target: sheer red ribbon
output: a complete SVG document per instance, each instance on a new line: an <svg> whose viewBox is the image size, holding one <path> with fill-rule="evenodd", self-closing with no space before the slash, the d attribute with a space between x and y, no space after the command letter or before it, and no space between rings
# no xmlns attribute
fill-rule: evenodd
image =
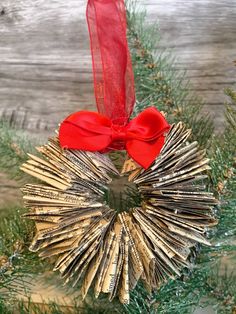
<svg viewBox="0 0 236 314"><path fill-rule="evenodd" d="M110 149L126 149L129 155L144 168L148 168L159 153L164 143L164 134L170 127L164 117L153 107L145 110L137 117L129 122L135 101L134 79L130 54L128 46L126 34L127 30L125 5L123 0L88 0L87 11L87 20L89 29L92 59L93 63L94 89L97 106L99 113L84 111L76 112L65 119L61 124L59 132L59 138L61 146L65 148L105 152Z"/></svg>
<svg viewBox="0 0 236 314"><path fill-rule="evenodd" d="M98 111L111 119L113 123L125 125L129 119L133 109L135 101L134 76L133 75L131 59L128 47L126 34L127 30L126 23L126 12L123 0L89 0L87 7L87 20L89 29L91 49L93 64L94 86L96 100Z"/></svg>

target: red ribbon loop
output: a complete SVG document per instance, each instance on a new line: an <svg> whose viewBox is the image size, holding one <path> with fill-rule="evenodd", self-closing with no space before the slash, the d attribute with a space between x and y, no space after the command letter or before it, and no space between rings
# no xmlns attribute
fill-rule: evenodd
<svg viewBox="0 0 236 314"><path fill-rule="evenodd" d="M116 125L107 117L98 113L86 111L75 112L62 122L59 132L59 138L61 146L71 149L94 151L102 151L112 149L126 149L129 155L139 164L145 168L149 167L159 153L164 143L164 133L168 131L170 127L160 112L153 107L150 107L142 112L125 126Z"/></svg>
<svg viewBox="0 0 236 314"><path fill-rule="evenodd" d="M95 95L98 111L103 114L117 124L124 125L128 122L134 106L135 100L134 77L132 69L131 57L129 52L126 34L127 30L126 21L126 12L123 0L88 0L87 11L87 20L89 29L92 58L93 64L94 86Z"/></svg>

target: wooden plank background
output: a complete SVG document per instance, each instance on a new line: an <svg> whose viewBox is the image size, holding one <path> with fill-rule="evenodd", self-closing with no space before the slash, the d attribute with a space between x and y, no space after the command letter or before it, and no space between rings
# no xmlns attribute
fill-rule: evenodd
<svg viewBox="0 0 236 314"><path fill-rule="evenodd" d="M61 120L70 113L82 109L95 109L94 103L91 69L91 62L85 13L86 0L1 0L0 7L0 115L14 123L20 128L46 133L54 129ZM225 99L223 92L224 87L232 86L235 82L236 72L233 62L236 58L236 0L138 0L139 4L147 9L148 22L159 22L162 38L156 47L165 48L174 48L174 52L177 57L176 67L188 71L187 77L191 79L192 89L202 96L206 103L204 110L209 112L214 116L216 125L220 129L223 119L223 103Z"/></svg>

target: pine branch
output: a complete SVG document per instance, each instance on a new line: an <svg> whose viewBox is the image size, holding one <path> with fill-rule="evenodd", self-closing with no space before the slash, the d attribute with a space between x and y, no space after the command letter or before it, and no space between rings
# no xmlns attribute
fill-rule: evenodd
<svg viewBox="0 0 236 314"><path fill-rule="evenodd" d="M27 288L31 280L30 277L34 274L42 270L42 264L36 255L32 254L27 250L32 237L33 228L32 224L27 222L21 218L21 215L24 211L24 209L18 208L7 208L0 211L4 212L5 210L9 213L5 218L1 218L0 227L0 305L6 302L10 305L10 300L14 300L17 295L23 294L23 295L27 294Z"/></svg>
<svg viewBox="0 0 236 314"><path fill-rule="evenodd" d="M174 63L175 59L169 52L158 51L159 31L157 26L145 24L145 13L137 11L135 1L128 1L127 7L128 11L129 41L132 51L133 67L135 75L135 81L137 101L134 112L134 116L148 106L155 106L157 109L166 113L170 123L182 121L193 130L193 140L197 139L200 145L205 146L211 138L213 133L213 123L209 116L200 115L203 103L200 98L189 92L189 82L186 82L185 73L178 71L174 68Z"/></svg>
<svg viewBox="0 0 236 314"><path fill-rule="evenodd" d="M6 173L11 177L14 177L15 179L19 179L23 177L23 172L19 170L20 165L27 160L27 153L33 152L34 142L29 140L25 133L18 131L14 128L10 126L7 122L0 121L0 143L1 141L0 150L0 171Z"/></svg>

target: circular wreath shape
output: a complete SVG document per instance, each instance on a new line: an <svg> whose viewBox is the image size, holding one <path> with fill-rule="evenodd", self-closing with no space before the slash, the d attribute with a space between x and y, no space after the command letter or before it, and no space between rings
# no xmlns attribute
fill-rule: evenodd
<svg viewBox="0 0 236 314"><path fill-rule="evenodd" d="M150 167L146 170L139 167L130 168L129 178L137 187L141 200L140 205L126 211L120 212L110 207L103 197L110 184L112 175L120 175L108 155L95 152L62 149L57 138L50 138L48 144L37 149L45 158L29 155L30 159L20 169L42 181L43 185L27 184L23 189L25 205L32 210L24 216L35 221L37 231L30 247L31 252L39 252L39 257L46 258L50 257L54 264L54 270L59 270L65 281L72 281L74 286L82 282L81 292L84 299L92 284L96 298L101 293L108 293L111 301L117 294L121 303L129 303L129 293L136 285L139 280L143 280L150 291L169 279L181 275L182 267L189 267L191 252L197 243L210 245L204 235L208 229L217 223L212 210L217 202L212 193L206 192L204 182L207 177L206 172L210 168L204 151L199 149L197 142L187 142L191 132L180 122L172 127L166 136L165 143L159 155Z"/></svg>

